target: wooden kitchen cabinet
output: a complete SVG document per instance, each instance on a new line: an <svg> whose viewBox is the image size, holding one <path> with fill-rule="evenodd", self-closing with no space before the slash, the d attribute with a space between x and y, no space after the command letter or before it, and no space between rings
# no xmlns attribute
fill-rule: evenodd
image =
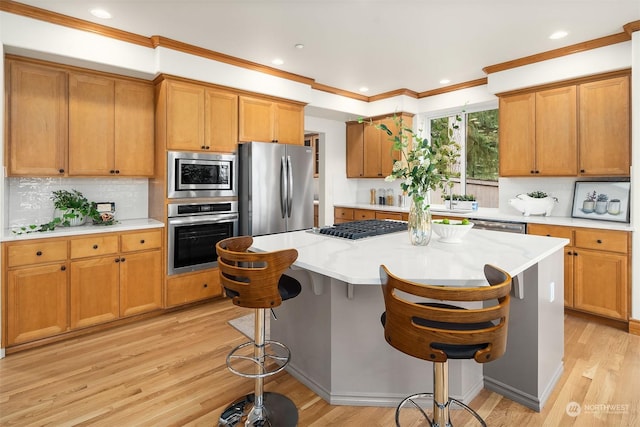
<svg viewBox="0 0 640 427"><path fill-rule="evenodd" d="M354 221L354 209L348 208L334 207L334 223L337 224Z"/></svg>
<svg viewBox="0 0 640 427"><path fill-rule="evenodd" d="M170 150L189 151L234 152L237 146L238 122L238 95L235 93L198 84L180 81L165 80L160 83L166 87L166 109L160 112L166 125L166 148Z"/></svg>
<svg viewBox="0 0 640 427"><path fill-rule="evenodd" d="M6 298L5 310L3 310L3 344L7 346L37 340L65 332L69 329L68 310L68 288L67 245L66 241L50 241L41 239L17 245L13 244L3 244L3 250L6 272L3 298Z"/></svg>
<svg viewBox="0 0 640 427"><path fill-rule="evenodd" d="M119 258L114 254L112 255L72 261L70 265L71 269L70 278L70 328L75 329L116 320L119 316L119 282L118 278L119 266Z"/></svg>
<svg viewBox="0 0 640 427"><path fill-rule="evenodd" d="M576 310L627 322L629 314L629 269L630 237L628 232L621 231L529 224L528 229L530 234L545 235L555 237L569 238L571 243L565 249L565 306Z"/></svg>
<svg viewBox="0 0 640 427"><path fill-rule="evenodd" d="M71 72L69 76L69 176L152 176L154 171L154 96L153 87L149 84L123 80L97 74Z"/></svg>
<svg viewBox="0 0 640 427"><path fill-rule="evenodd" d="M576 86L569 86L530 93L501 97L499 109L500 118L499 137L501 142L500 149L500 176L577 176Z"/></svg>
<svg viewBox="0 0 640 427"><path fill-rule="evenodd" d="M629 76L621 76L608 79L585 83L578 86L580 123L579 129L580 139L580 176L630 176L630 152L631 148L630 117L630 87Z"/></svg>
<svg viewBox="0 0 640 427"><path fill-rule="evenodd" d="M304 108L302 104L279 102L264 98L240 95L239 100L238 116L239 124L238 141L243 142L258 141L275 142L287 144L304 145Z"/></svg>
<svg viewBox="0 0 640 427"><path fill-rule="evenodd" d="M384 178L391 173L394 162L401 159L401 152L392 150L393 142L388 134L375 127L376 124L385 124L395 135L398 131L395 124L393 116L378 118L373 118L371 125L367 120L363 123L351 122L346 122L346 146L347 178ZM412 127L412 116L405 113L399 113L405 126Z"/></svg>
<svg viewBox="0 0 640 427"><path fill-rule="evenodd" d="M222 295L222 289L219 278L219 271L217 268L209 270L171 277L167 278L167 285L166 304L168 308Z"/></svg>
<svg viewBox="0 0 640 427"><path fill-rule="evenodd" d="M500 176L630 176L630 99L629 72L610 73L607 77L599 76L576 80L574 84L531 91L502 95L499 102Z"/></svg>
<svg viewBox="0 0 640 427"><path fill-rule="evenodd" d="M9 176L65 176L67 169L68 109L67 82L67 73L57 68L39 64L24 63L10 59L7 63L8 81L8 129L7 172Z"/></svg>

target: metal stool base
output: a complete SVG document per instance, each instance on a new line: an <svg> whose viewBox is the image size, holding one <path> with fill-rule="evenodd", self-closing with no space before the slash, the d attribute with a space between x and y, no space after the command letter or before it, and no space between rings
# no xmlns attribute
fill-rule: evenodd
<svg viewBox="0 0 640 427"><path fill-rule="evenodd" d="M218 427L232 427L236 426L257 427L296 427L298 423L298 412L294 403L287 397L279 393L265 392L263 395L263 401L262 414L255 414L253 410L254 406L254 394L249 394L230 405L224 410L219 420Z"/></svg>
<svg viewBox="0 0 640 427"><path fill-rule="evenodd" d="M431 427L453 427L453 425L450 421L446 426L442 426L435 422L430 418L422 407L413 400L435 397L433 393L419 393L417 394L411 395L403 399L398 406L396 410L395 417L396 427L402 427L400 423L400 413L401 409L409 404L419 411ZM486 423L478 413L462 402L456 399L448 398L448 401L445 405L448 412L452 402L454 402L473 416L483 427L487 427Z"/></svg>

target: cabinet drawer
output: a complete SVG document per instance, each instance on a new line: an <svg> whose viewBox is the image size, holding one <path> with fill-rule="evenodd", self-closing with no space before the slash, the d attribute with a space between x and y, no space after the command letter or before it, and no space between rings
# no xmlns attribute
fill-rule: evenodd
<svg viewBox="0 0 640 427"><path fill-rule="evenodd" d="M376 211L375 214L375 219L383 220L387 219L392 220L396 220L401 221L402 219L402 213L398 212L397 212Z"/></svg>
<svg viewBox="0 0 640 427"><path fill-rule="evenodd" d="M70 255L71 259L109 254L118 253L118 235L97 235L95 236L71 240Z"/></svg>
<svg viewBox="0 0 640 427"><path fill-rule="evenodd" d="M572 246L574 244L573 239L573 233L571 228L567 227L551 225L541 224L529 224L527 227L527 233L535 235L546 236L560 238L565 238L570 240L569 246Z"/></svg>
<svg viewBox="0 0 640 427"><path fill-rule="evenodd" d="M206 272L171 278L167 279L167 295L166 302L167 306L173 306L222 295L218 269L214 269Z"/></svg>
<svg viewBox="0 0 640 427"><path fill-rule="evenodd" d="M334 213L335 219L348 220L353 220L354 218L354 209L348 208L334 208Z"/></svg>
<svg viewBox="0 0 640 427"><path fill-rule="evenodd" d="M623 231L602 230L590 229L575 229L575 245L576 247L623 253L628 253L628 233Z"/></svg>
<svg viewBox="0 0 640 427"><path fill-rule="evenodd" d="M364 209L355 209L353 212L353 219L356 220L363 220L374 219L376 215L375 211Z"/></svg>
<svg viewBox="0 0 640 427"><path fill-rule="evenodd" d="M67 257L67 241L48 241L44 242L12 245L7 247L7 251L8 257L7 261L8 267L13 267L25 265L36 264L58 261L64 261Z"/></svg>
<svg viewBox="0 0 640 427"><path fill-rule="evenodd" d="M121 252L127 252L151 249L160 248L162 244L162 235L160 230L155 230L151 231L139 232L121 235Z"/></svg>

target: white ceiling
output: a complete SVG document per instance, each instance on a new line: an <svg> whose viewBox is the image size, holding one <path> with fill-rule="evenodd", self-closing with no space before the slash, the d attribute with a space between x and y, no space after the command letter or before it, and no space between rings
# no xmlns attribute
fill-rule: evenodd
<svg viewBox="0 0 640 427"><path fill-rule="evenodd" d="M622 25L640 20L640 0L306 0L25 0L19 2L145 36L158 35L311 78L321 84L356 93L362 85L369 87L368 96L404 88L419 92L440 88L440 79L448 78L451 86L484 77L483 67L623 32ZM101 20L88 13L94 6L106 9L114 16L109 20ZM566 30L570 34L562 40L551 40L547 37L556 30ZM285 60L283 65L275 66L270 63L276 57ZM305 45L304 49L295 49L297 42Z"/></svg>

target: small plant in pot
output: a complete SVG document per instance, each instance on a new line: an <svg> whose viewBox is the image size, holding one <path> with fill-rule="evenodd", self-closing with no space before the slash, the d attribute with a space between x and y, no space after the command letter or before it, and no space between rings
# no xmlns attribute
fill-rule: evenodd
<svg viewBox="0 0 640 427"><path fill-rule="evenodd" d="M591 192L587 193L585 200L584 199L583 204L582 211L585 213L590 213L594 212L595 208L595 203L597 195L596 191Z"/></svg>
<svg viewBox="0 0 640 427"><path fill-rule="evenodd" d="M607 204L609 199L607 195L605 194L598 194L595 205L595 213L598 214L603 214L607 212Z"/></svg>
<svg viewBox="0 0 640 427"><path fill-rule="evenodd" d="M65 226L75 226L84 224L88 218L96 218L99 214L94 203L90 202L82 193L76 190L59 190L54 192L51 198L54 202L54 221L57 217L61 219L60 225Z"/></svg>

